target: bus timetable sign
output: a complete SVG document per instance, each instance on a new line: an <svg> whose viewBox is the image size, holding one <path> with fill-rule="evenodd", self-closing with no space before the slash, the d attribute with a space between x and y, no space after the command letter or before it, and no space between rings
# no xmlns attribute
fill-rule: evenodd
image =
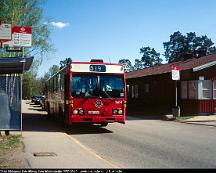
<svg viewBox="0 0 216 173"><path fill-rule="evenodd" d="M180 80L180 67L178 66L173 66L171 67L172 73L172 80Z"/></svg>
<svg viewBox="0 0 216 173"><path fill-rule="evenodd" d="M16 48L16 46L19 47L31 47L32 45L32 28L28 27L14 26L12 29L13 36L12 34L13 40L13 44Z"/></svg>
<svg viewBox="0 0 216 173"><path fill-rule="evenodd" d="M0 27L0 41L6 41L11 40L11 24L1 24Z"/></svg>

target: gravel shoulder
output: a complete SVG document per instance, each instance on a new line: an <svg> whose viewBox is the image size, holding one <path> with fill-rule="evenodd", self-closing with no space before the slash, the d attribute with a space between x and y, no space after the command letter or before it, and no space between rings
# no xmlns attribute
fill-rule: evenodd
<svg viewBox="0 0 216 173"><path fill-rule="evenodd" d="M12 135L8 136L0 136L0 145L1 143L0 152L0 169L9 169L17 168L15 169L24 168L29 168L28 162L27 161L24 156L24 146L22 141L22 137L20 135L19 137L15 135L16 136ZM18 140L14 141L14 139L15 138Z"/></svg>

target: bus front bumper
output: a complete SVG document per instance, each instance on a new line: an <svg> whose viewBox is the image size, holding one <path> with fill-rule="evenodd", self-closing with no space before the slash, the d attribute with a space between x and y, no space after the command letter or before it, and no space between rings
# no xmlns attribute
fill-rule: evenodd
<svg viewBox="0 0 216 173"><path fill-rule="evenodd" d="M101 116L93 117L95 116L83 116L75 115L71 115L69 118L69 124L76 123L112 123L116 122L125 124L125 118L122 114L122 116L111 116L107 117Z"/></svg>

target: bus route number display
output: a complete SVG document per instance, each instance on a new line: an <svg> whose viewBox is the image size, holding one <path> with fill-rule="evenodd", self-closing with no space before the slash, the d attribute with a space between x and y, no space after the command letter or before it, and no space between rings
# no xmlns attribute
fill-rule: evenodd
<svg viewBox="0 0 216 173"><path fill-rule="evenodd" d="M95 72L106 72L106 66L104 65L90 65L89 70Z"/></svg>

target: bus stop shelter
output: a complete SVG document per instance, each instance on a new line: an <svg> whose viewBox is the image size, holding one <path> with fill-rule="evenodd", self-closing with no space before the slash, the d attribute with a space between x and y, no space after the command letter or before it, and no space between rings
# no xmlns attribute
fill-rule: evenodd
<svg viewBox="0 0 216 173"><path fill-rule="evenodd" d="M30 69L34 57L9 57L11 58L6 57L4 58L0 58L0 130L18 130L16 131L22 130L22 112L21 108L22 98L22 73Z"/></svg>

